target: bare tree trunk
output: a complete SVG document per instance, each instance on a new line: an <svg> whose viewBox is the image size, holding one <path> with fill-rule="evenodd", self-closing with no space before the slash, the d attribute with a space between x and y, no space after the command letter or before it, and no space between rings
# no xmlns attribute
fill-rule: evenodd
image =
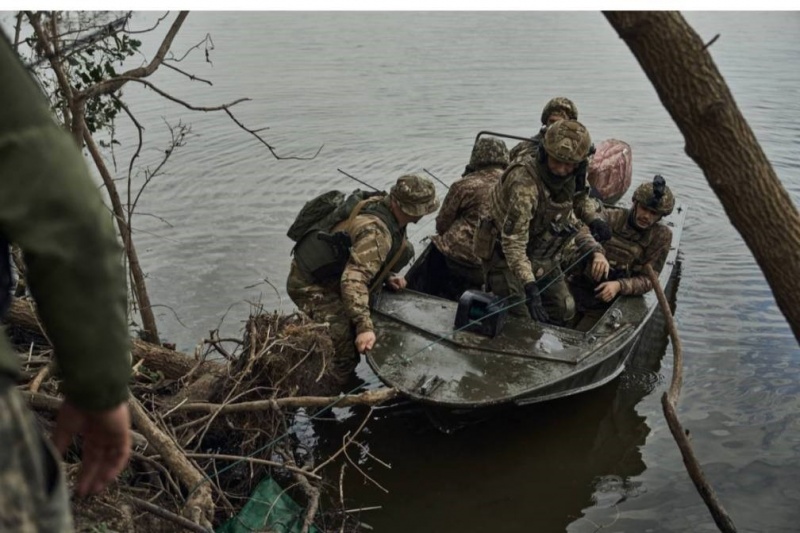
<svg viewBox="0 0 800 533"><path fill-rule="evenodd" d="M103 180L111 201L113 213L117 223L129 264L130 271L134 282L132 288L139 303L140 314L144 333L143 338L150 343L160 344L158 331L148 292L147 293L145 278L136 250L131 237L131 233L117 189L92 136L84 124L83 131L83 139Z"/></svg>
<svg viewBox="0 0 800 533"><path fill-rule="evenodd" d="M685 137L687 153L703 171L712 189L719 198L731 222L742 236L764 274L779 307L794 332L796 339L800 341L800 306L795 304L800 298L800 214L788 195L738 107L729 89L708 52L708 48L679 12L604 12L605 17L629 47L655 88L662 103Z"/></svg>

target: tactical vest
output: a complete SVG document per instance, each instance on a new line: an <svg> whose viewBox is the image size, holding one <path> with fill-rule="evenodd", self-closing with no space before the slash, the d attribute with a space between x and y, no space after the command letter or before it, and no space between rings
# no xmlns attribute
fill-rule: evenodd
<svg viewBox="0 0 800 533"><path fill-rule="evenodd" d="M403 252L406 248L406 230L400 226L390 209L386 195L370 195L356 191L337 209L321 221L299 241L292 251L299 269L305 274L320 284L340 278L349 257L349 233L351 225L358 215L363 214L375 216L383 222L391 234L392 244L383 268L370 282L370 292L382 285L392 267L402 268L402 258L407 263L410 257L403 257ZM341 240L327 238L333 236L346 236L347 244L343 244Z"/></svg>
<svg viewBox="0 0 800 533"><path fill-rule="evenodd" d="M644 253L651 243L653 238L653 231L639 231L628 224L629 210L612 211L609 215L609 225L612 231L612 238L603 244L610 267L614 278L623 278L640 273L643 263Z"/></svg>
<svg viewBox="0 0 800 533"><path fill-rule="evenodd" d="M570 239L577 233L577 229L570 219L570 214L573 210L573 200L571 196L563 202L554 201L551 193L538 176L541 169L533 166L538 164L528 157L524 164L536 186L538 190L538 203L536 211L530 221L527 254L530 259L549 259L557 257Z"/></svg>

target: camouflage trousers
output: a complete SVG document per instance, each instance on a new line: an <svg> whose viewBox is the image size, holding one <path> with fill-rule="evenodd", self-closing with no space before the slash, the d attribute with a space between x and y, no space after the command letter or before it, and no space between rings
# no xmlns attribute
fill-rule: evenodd
<svg viewBox="0 0 800 533"><path fill-rule="evenodd" d="M575 301L565 280L558 261L553 260L532 260L533 271L537 274L536 284L540 291L543 306L550 317L549 322L556 325L570 325L575 317ZM497 295L503 297L509 297L505 305L514 306L509 309L509 313L530 318L527 308L523 303L526 299L523 286L510 270L504 258L496 250L490 261L484 263L487 281L487 289Z"/></svg>
<svg viewBox="0 0 800 533"><path fill-rule="evenodd" d="M333 362L329 367L329 373L340 383L345 383L353 373L360 359L355 347L354 327L348 317L340 295L338 279L326 284L317 284L302 273L293 260L287 280L287 293L298 308L316 322L329 324L329 333L332 339L335 353Z"/></svg>
<svg viewBox="0 0 800 533"><path fill-rule="evenodd" d="M65 478L56 452L47 438L41 432L25 401L15 388L13 382L8 376L0 375L0 474L0 531L20 533L60 533L73 531L73 527Z"/></svg>

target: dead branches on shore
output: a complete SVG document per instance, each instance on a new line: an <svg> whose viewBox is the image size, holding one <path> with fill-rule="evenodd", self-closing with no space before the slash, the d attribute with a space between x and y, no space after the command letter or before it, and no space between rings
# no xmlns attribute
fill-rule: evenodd
<svg viewBox="0 0 800 533"><path fill-rule="evenodd" d="M323 468L338 457L347 457L347 447L358 446L356 431L331 458L315 458L302 451L293 430L295 410L300 409L307 421L333 407L372 406L394 399L395 389L373 390L354 395L339 395L326 370L334 350L325 327L312 322L302 314L257 313L250 317L238 349L213 354L220 342L214 335L202 357L199 348L193 356L139 340L132 341L133 378L130 385L134 448L130 463L118 481L91 506L91 499L75 505L76 523L85 516L96 522L102 508L109 516L103 520L124 531L173 531L178 527L194 531L211 531L238 513L261 481L270 478L280 483L305 509L297 519L305 532L314 525L320 532L320 510L327 512L325 525L336 531L348 531L345 510L331 511L322 501L341 502L336 483L325 483ZM57 375L51 375L51 349L31 301L16 298L6 318L9 334L18 350L22 371L18 386L42 422L49 426L61 404ZM74 475L76 454L67 455L67 474Z"/></svg>

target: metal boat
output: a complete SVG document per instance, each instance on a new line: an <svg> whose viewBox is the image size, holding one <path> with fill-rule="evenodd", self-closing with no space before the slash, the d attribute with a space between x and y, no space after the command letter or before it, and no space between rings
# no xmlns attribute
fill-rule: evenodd
<svg viewBox="0 0 800 533"><path fill-rule="evenodd" d="M373 305L372 314L379 340L367 356L368 363L382 382L397 389L410 399L427 405L456 410L536 403L576 394L601 386L617 377L623 370L645 325L659 305L654 290L642 296L620 296L604 311L583 319L575 329L540 323L508 315L503 328L494 337L454 327L458 302L413 289L397 292L381 291ZM661 285L666 287L675 266L687 208L679 203L671 216L662 221L672 229L671 249L659 277ZM419 276L430 275L427 265L431 251L430 245L414 263L406 276L411 286L432 286L419 283Z"/></svg>

